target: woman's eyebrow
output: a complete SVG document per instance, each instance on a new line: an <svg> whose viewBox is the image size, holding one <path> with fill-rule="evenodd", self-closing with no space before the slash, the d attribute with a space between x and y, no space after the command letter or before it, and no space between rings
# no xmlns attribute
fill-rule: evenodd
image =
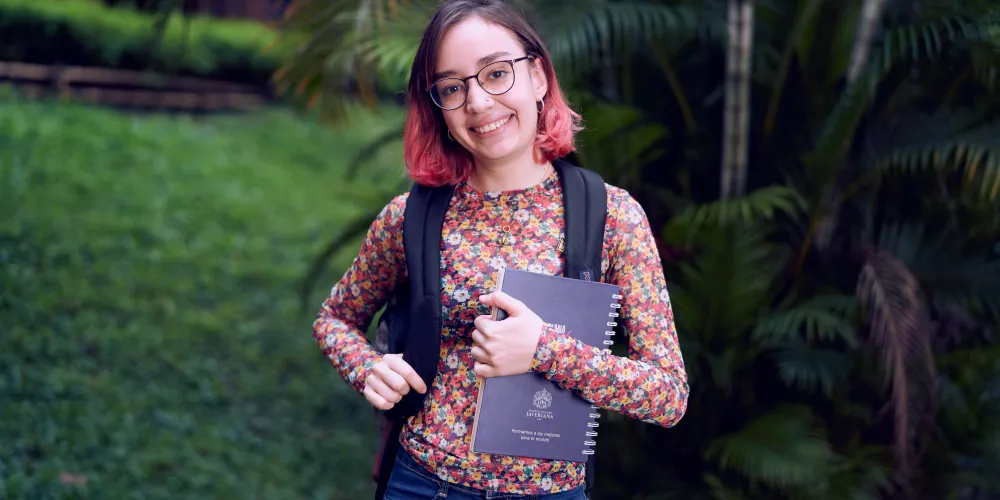
<svg viewBox="0 0 1000 500"><path fill-rule="evenodd" d="M509 56L512 54L506 51L505 51L496 51L477 60L477 65L481 67L493 62L503 56ZM432 79L437 80L442 78L455 76L457 73L451 70L435 73Z"/></svg>

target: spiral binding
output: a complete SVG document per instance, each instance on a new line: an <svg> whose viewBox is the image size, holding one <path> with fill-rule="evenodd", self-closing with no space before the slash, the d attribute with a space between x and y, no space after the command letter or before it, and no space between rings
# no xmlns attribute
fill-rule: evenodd
<svg viewBox="0 0 1000 500"><path fill-rule="evenodd" d="M584 441L584 446L588 447L581 452L585 455L591 455L595 454L594 446L596 446L596 441L593 439L588 439ZM585 435L589 438L593 438L597 436L597 431L589 429L596 429L600 424L595 421L587 423L588 429ZM617 325L617 321L610 321L606 323L609 329L605 331L605 335L610 337L616 334L613 329ZM616 301L611 304L611 307L616 310L621 308L620 300L624 297L620 294L613 294L612 296ZM595 405L590 405L594 412L589 414L590 419L598 419L601 415L596 411L600 408ZM609 313L609 318L618 318L620 313L613 311ZM610 346L615 342L610 338L603 341L603 344Z"/></svg>

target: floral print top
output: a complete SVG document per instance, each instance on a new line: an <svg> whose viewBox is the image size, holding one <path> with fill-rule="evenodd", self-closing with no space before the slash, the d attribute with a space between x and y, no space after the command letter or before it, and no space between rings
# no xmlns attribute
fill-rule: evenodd
<svg viewBox="0 0 1000 500"><path fill-rule="evenodd" d="M562 187L554 171L540 184L518 191L480 192L463 183L456 188L442 230L442 303L444 315L438 371L422 411L411 419L400 437L401 446L440 478L464 486L520 494L554 493L574 488L584 480L585 463L556 461L472 453L470 437L478 390L471 356L473 321L480 313L477 297L492 290L497 270L506 266L557 275L564 273L560 241L563 229ZM676 424L686 411L688 384L660 259L643 209L625 190L608 185L608 210L602 264L603 281L619 285L624 295L619 319L628 338L628 359L588 345L545 326L531 368L596 405L664 428ZM368 325L396 285L407 276L402 241L402 224L407 193L391 199L370 227L356 259L327 297L315 322L313 334L321 349L345 380L361 393L370 368L380 358L365 336ZM500 242L504 225L509 225L511 241Z"/></svg>

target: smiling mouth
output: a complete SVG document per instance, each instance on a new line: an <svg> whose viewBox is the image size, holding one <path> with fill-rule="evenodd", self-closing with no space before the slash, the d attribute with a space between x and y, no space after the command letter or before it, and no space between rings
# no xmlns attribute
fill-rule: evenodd
<svg viewBox="0 0 1000 500"><path fill-rule="evenodd" d="M504 118L490 123L480 127L474 127L469 129L480 134L484 134L500 128L512 117L509 115Z"/></svg>

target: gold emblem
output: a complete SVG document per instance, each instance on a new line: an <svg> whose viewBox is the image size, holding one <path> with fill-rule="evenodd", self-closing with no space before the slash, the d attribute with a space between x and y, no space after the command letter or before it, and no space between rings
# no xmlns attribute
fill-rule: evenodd
<svg viewBox="0 0 1000 500"><path fill-rule="evenodd" d="M511 239L508 233L510 232L511 228L509 225L503 225L501 228L504 234L501 237L499 241L501 245L506 246L511 244Z"/></svg>

